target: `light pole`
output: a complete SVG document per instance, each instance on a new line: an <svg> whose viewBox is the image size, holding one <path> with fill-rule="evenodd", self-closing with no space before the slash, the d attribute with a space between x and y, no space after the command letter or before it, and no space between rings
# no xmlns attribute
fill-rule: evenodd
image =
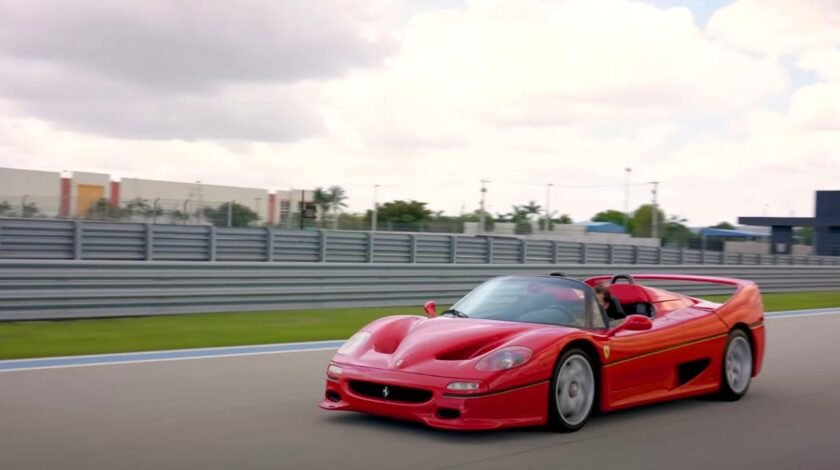
<svg viewBox="0 0 840 470"><path fill-rule="evenodd" d="M653 185L652 190L652 200L651 223L651 238L658 238L658 203L657 199L658 195L658 181L654 181L650 183Z"/></svg>
<svg viewBox="0 0 840 470"><path fill-rule="evenodd" d="M198 219L199 223L203 223L205 219L204 209L203 190L201 179L196 181L197 189L197 196L198 202L197 200L198 206L197 211Z"/></svg>
<svg viewBox="0 0 840 470"><path fill-rule="evenodd" d="M184 219L184 224L186 224L190 221L191 217L188 212L188 208L191 201L191 199L187 199L183 204L183 211L182 211Z"/></svg>
<svg viewBox="0 0 840 470"><path fill-rule="evenodd" d="M545 230L546 232L551 231L551 209L550 211L551 203L551 189L553 186L553 184L549 183L546 186L546 213Z"/></svg>
<svg viewBox="0 0 840 470"><path fill-rule="evenodd" d="M151 223L155 224L157 223L158 207L159 202L161 198L156 198L153 203L152 214L153 218L153 222Z"/></svg>
<svg viewBox="0 0 840 470"><path fill-rule="evenodd" d="M379 184L375 184L373 194L373 207L371 219L371 232L375 232L377 228L378 199L378 192Z"/></svg>
<svg viewBox="0 0 840 470"><path fill-rule="evenodd" d="M629 195L630 179L632 170L629 166L625 170L625 190L624 213L624 229L625 233L629 233L629 222L630 214Z"/></svg>
<svg viewBox="0 0 840 470"><path fill-rule="evenodd" d="M481 190L480 207L479 220L478 233L484 233L485 231L486 220L485 201L487 191L486 184L489 181L481 179Z"/></svg>

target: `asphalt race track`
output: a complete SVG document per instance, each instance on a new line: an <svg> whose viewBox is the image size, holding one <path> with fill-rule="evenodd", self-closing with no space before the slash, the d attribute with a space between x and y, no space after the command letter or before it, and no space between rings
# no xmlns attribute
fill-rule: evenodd
<svg viewBox="0 0 840 470"><path fill-rule="evenodd" d="M323 391L324 370L331 351L0 372L0 469L316 469L487 468L624 469L840 469L840 314L772 319L768 321L768 350L764 370L741 402L725 403L708 400L687 400L595 417L581 432L563 435L534 429L468 434L431 430L417 425L346 413L331 413L316 408Z"/></svg>

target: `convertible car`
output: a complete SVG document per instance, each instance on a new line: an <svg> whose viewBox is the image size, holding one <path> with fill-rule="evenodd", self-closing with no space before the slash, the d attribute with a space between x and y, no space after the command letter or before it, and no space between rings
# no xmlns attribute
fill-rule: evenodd
<svg viewBox="0 0 840 470"><path fill-rule="evenodd" d="M421 422L440 429L481 430L520 426L546 425L558 431L574 431L582 428L593 411L608 411L686 397L713 394L724 400L737 400L747 392L752 378L760 372L765 345L764 314L759 290L753 282L726 278L655 274L603 276L577 281L558 273L550 275L502 276L483 283L437 317L433 301L425 305L426 316L390 316L376 320L358 331L339 349L327 367L325 397L319 406L328 410L347 410ZM735 294L723 305L640 284L648 280L715 283L733 286ZM596 297L596 286L605 286L612 301L621 304L624 316L610 316Z"/></svg>

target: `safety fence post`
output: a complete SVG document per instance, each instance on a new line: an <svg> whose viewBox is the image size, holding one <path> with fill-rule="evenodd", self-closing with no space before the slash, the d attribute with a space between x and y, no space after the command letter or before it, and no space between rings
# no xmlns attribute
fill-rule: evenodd
<svg viewBox="0 0 840 470"><path fill-rule="evenodd" d="M149 261L153 260L154 256L154 239L153 224L145 224L145 260Z"/></svg>
<svg viewBox="0 0 840 470"><path fill-rule="evenodd" d="M274 229L271 227L266 227L265 236L265 262L272 262L274 255Z"/></svg>
<svg viewBox="0 0 840 470"><path fill-rule="evenodd" d="M82 249L83 245L83 228L80 221L76 220L74 223L74 236L73 255L73 259L77 260L81 260L83 257Z"/></svg>
<svg viewBox="0 0 840 470"><path fill-rule="evenodd" d="M215 225L209 225L208 240L209 244L208 249L208 255L209 261L216 261L217 247L217 236L216 229Z"/></svg>
<svg viewBox="0 0 840 470"><path fill-rule="evenodd" d="M323 230L319 230L319 249L318 260L321 262L327 262L328 244L327 232Z"/></svg>

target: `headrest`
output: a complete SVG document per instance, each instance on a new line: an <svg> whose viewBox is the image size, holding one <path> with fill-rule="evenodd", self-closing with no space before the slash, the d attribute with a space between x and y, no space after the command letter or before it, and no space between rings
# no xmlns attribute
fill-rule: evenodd
<svg viewBox="0 0 840 470"><path fill-rule="evenodd" d="M617 298L622 304L643 303L651 303L650 296L644 287L639 285L625 284L613 284L608 286L611 295Z"/></svg>

